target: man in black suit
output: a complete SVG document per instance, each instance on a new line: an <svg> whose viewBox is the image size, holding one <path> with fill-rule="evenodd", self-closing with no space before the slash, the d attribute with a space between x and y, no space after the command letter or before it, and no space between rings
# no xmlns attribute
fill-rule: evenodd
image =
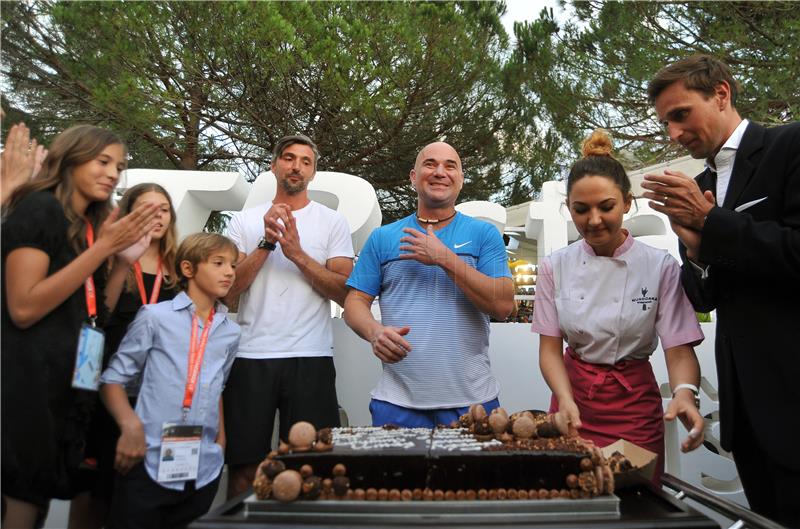
<svg viewBox="0 0 800 529"><path fill-rule="evenodd" d="M693 157L706 159L706 170L693 180L678 172L667 171L662 175L646 175L643 185L652 208L667 215L681 243L683 285L696 310L706 312L717 309L716 356L720 402L721 447L732 452L751 510L790 526L800 526L800 308L800 122L767 129L741 118L735 106L739 87L725 64L709 56L696 55L662 68L648 86L648 96L671 139L683 145Z"/></svg>

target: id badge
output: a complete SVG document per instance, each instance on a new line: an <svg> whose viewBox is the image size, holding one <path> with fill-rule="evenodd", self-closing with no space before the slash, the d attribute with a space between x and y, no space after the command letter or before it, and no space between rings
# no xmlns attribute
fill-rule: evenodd
<svg viewBox="0 0 800 529"><path fill-rule="evenodd" d="M203 425L190 425L170 423L165 423L162 428L161 448L159 458L157 482L165 482L197 480Z"/></svg>
<svg viewBox="0 0 800 529"><path fill-rule="evenodd" d="M72 388L94 391L98 390L102 366L102 362L104 349L105 335L103 331L84 322L81 328L79 336L72 383Z"/></svg>

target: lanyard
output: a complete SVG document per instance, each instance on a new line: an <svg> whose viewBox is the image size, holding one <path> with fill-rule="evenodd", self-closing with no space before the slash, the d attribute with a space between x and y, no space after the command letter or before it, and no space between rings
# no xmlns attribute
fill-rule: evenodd
<svg viewBox="0 0 800 529"><path fill-rule="evenodd" d="M187 374L187 379L183 402L183 419L185 421L192 404L194 394L209 334L211 327L215 311L212 307L199 340L197 336L199 324L199 319L195 313L192 318L192 329L190 341L189 360Z"/></svg>
<svg viewBox="0 0 800 529"><path fill-rule="evenodd" d="M95 323L97 316L96 293L95 286L92 273L90 274L85 281L84 285L85 289L86 303L89 320L92 326L95 327ZM92 223L87 219L85 219L86 225L86 238L87 248L91 248L94 242L94 233Z"/></svg>
<svg viewBox="0 0 800 529"><path fill-rule="evenodd" d="M153 304L158 300L162 279L163 277L161 256L159 256L156 276L150 298L148 303L143 278L142 269L139 261L134 263L134 272L138 288L143 305Z"/></svg>

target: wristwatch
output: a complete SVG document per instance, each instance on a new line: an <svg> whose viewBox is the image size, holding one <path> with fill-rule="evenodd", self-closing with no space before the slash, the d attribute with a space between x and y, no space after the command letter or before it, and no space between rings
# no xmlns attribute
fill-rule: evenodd
<svg viewBox="0 0 800 529"><path fill-rule="evenodd" d="M693 394L696 407L699 411L700 407L699 390L697 386L692 384L684 383L676 386L672 393L672 397L674 398L677 391L684 389L689 389Z"/></svg>
<svg viewBox="0 0 800 529"><path fill-rule="evenodd" d="M266 240L266 238L262 237L257 246L258 249L262 249L270 251L274 251L276 249L277 245Z"/></svg>

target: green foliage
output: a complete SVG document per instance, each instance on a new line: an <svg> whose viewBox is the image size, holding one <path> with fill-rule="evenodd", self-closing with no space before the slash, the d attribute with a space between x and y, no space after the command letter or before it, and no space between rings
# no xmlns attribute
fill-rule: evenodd
<svg viewBox="0 0 800 529"><path fill-rule="evenodd" d="M284 134L302 132L316 140L323 154L319 168L361 175L377 188L386 219L396 218L415 208L415 196L407 181L416 153L426 143L442 139L453 144L462 155L467 179L461 199L487 198L501 190L504 171L503 133L514 114L503 98L501 76L502 54L508 41L499 19L505 4L492 2L40 2L16 3L3 10L4 71L13 89L13 97L56 131L75 121L87 121L118 129L128 140L133 158L130 165L192 169L243 169L251 178L267 168L273 144Z"/></svg>
<svg viewBox="0 0 800 529"><path fill-rule="evenodd" d="M516 85L517 104L525 109L530 134L544 138L547 155L569 164L578 155L580 143L593 128L601 127L610 130L619 150L625 150L632 169L686 153L668 142L645 95L648 80L664 65L694 53L710 53L727 62L745 89L737 105L742 116L770 125L795 120L800 116L800 93L792 73L800 70L800 11L794 2L620 2L592 0L572 2L576 16L560 26L550 12L543 12L535 23L516 25L517 45L506 68L520 83ZM536 146L532 152L527 152L532 164L549 162ZM550 164L550 175L556 175L559 166Z"/></svg>
<svg viewBox="0 0 800 529"><path fill-rule="evenodd" d="M238 170L252 178L269 168L270 152L277 139L288 133L305 133L318 142L323 155L318 168L360 175L376 186L386 222L415 208L415 194L407 179L418 149L431 141L446 140L461 153L467 179L460 200L498 198L509 205L531 199L544 181L561 177L576 157L581 140L596 126L610 129L624 162L632 169L683 153L664 136L644 93L648 80L662 65L693 52L713 53L728 62L744 87L738 106L744 116L769 125L797 119L800 99L793 73L800 70L800 10L791 2L573 2L574 16L562 24L546 9L534 23L515 24L516 45L512 49L500 22L504 2L411 2L238 2L87 2L36 0L2 3L3 71L10 101L2 101L12 120L23 110L42 140L76 122L90 122L116 129L129 143L132 167Z"/></svg>

